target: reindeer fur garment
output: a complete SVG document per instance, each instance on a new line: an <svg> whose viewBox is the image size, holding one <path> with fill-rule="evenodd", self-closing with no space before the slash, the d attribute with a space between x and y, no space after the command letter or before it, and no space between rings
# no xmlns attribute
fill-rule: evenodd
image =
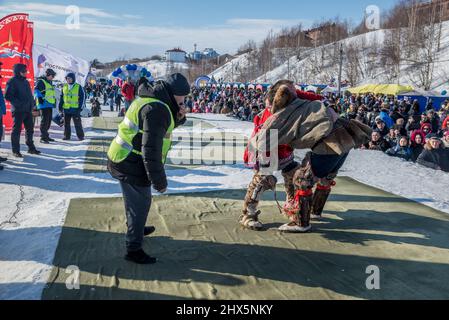
<svg viewBox="0 0 449 320"><path fill-rule="evenodd" d="M278 134L278 145L288 144L295 149L312 149L315 153L324 155L339 154L347 153L352 149L359 146L368 141L371 135L371 129L367 126L356 121L349 121L346 127L336 128L335 123L337 122L338 116L333 109L327 107L319 101L310 101L298 99L295 94L286 86L281 86L276 93L273 103L273 115L265 124L259 133L250 142L252 148L261 151L265 150L267 151L274 150L277 146L270 147L270 130L277 130ZM265 155L259 154L263 159Z"/></svg>

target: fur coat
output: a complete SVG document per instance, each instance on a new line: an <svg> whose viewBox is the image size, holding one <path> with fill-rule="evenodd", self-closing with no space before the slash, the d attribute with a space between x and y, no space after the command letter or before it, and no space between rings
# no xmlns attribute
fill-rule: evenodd
<svg viewBox="0 0 449 320"><path fill-rule="evenodd" d="M273 115L265 124L256 136L250 140L250 145L262 154L266 151L274 150L278 145L287 144L296 149L311 149L317 154L327 155L348 153L352 149L358 147L370 141L372 129L360 122L353 120L349 121L339 118L333 109L327 107L319 101L309 101L300 99L286 86L281 86L276 93L273 105ZM272 135L277 131L277 144L270 147L270 143L276 141ZM269 162L269 159L260 159L261 164Z"/></svg>

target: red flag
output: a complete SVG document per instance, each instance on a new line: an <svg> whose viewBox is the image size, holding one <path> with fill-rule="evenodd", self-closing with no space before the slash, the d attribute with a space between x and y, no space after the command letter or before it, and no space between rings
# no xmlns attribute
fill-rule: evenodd
<svg viewBox="0 0 449 320"><path fill-rule="evenodd" d="M0 20L0 62L4 63L2 64L0 86L3 90L4 89L8 80L13 76L13 66L18 63L21 63L27 65L28 73L27 77L32 88L34 88L34 73L32 55L33 39L34 35L32 22L28 21L28 14L18 13L6 16ZM12 127L12 119L9 102L7 102L7 113L3 122L7 129Z"/></svg>

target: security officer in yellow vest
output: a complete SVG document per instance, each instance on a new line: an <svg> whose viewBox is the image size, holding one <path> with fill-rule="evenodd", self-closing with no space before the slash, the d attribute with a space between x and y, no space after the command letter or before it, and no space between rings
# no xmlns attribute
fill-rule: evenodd
<svg viewBox="0 0 449 320"><path fill-rule="evenodd" d="M73 119L76 131L77 136L80 141L83 141L85 137L81 119L81 112L84 107L85 103L85 92L82 86L76 82L75 73L68 73L66 77L67 82L63 87L63 88L59 105L59 111L63 113L64 119L64 136L63 141L71 140L71 120Z"/></svg>
<svg viewBox="0 0 449 320"><path fill-rule="evenodd" d="M50 69L46 69L46 75L38 79L36 84L34 93L37 101L37 107L41 113L41 123L40 127L41 135L40 143L48 144L55 141L54 139L50 138L49 134L49 130L51 126L53 109L56 108L56 95L55 88L52 82L56 74L55 70Z"/></svg>
<svg viewBox="0 0 449 320"><path fill-rule="evenodd" d="M182 74L173 74L165 80L156 82L152 85L145 82L138 87L138 97L131 105L127 112L124 120L119 126L118 134L111 144L108 154L108 169L114 179L118 179L121 186L125 204L127 222L126 247L127 251L126 260L140 264L155 264L156 259L146 254L142 248L143 239L155 231L154 227L145 227L152 201L151 186L160 193L166 192L168 184L164 167L167 155L171 147L171 132L177 127L185 123L186 119L186 109L184 105L184 99L190 92L190 86L187 79Z"/></svg>

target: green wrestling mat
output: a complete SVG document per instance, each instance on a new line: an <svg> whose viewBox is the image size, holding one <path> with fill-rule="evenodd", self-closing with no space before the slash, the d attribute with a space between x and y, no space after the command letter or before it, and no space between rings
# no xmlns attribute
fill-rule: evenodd
<svg viewBox="0 0 449 320"><path fill-rule="evenodd" d="M161 196L154 199L148 223L156 226L157 231L154 236L145 240L144 249L160 260L154 266L139 266L123 261L125 224L122 199L102 199L72 200L57 248L52 274L43 295L43 299L247 299L254 300L277 299L449 299L449 216L424 206L361 184L346 178L340 178L326 209L323 222L315 223L313 233L301 235L279 233L276 228L287 221L279 213L271 193L267 193L261 207L262 213L261 220L269 227L267 231L258 233L241 229L237 223L245 191L221 191L209 193ZM70 275L65 272L67 266L76 265L80 270L80 290L67 290L66 281ZM380 290L368 290L366 285L368 266L377 266L380 271Z"/></svg>

